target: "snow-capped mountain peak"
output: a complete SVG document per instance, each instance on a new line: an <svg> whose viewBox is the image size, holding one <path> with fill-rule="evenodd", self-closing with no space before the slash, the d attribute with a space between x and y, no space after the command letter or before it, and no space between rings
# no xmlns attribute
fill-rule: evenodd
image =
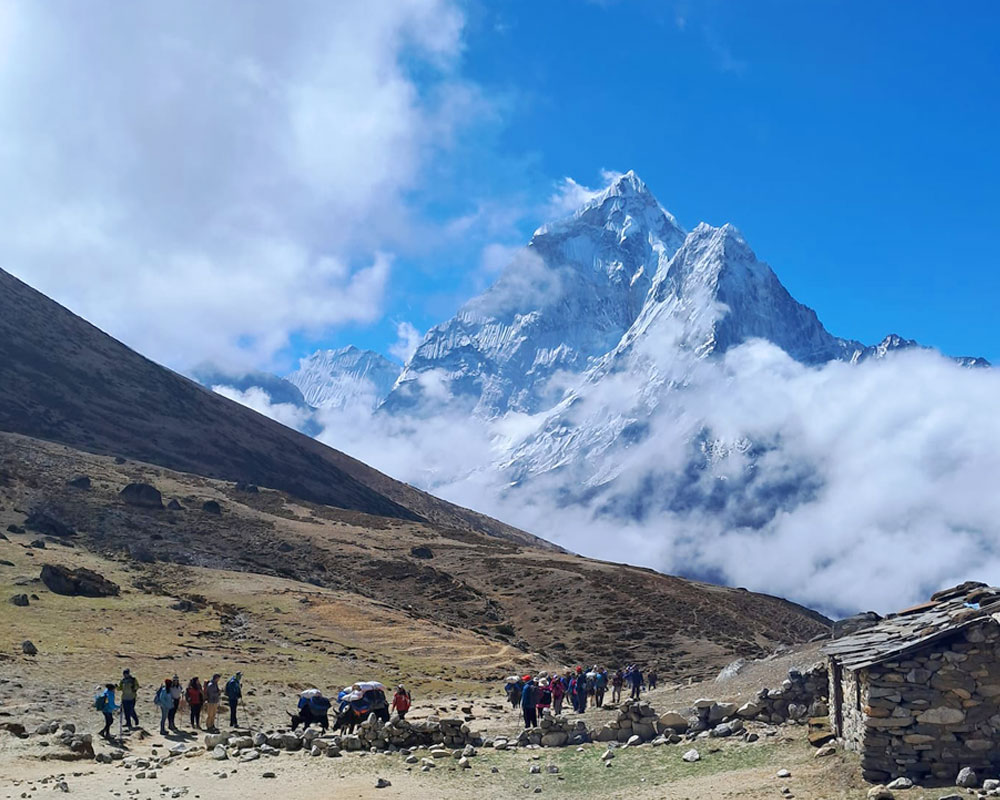
<svg viewBox="0 0 1000 800"><path fill-rule="evenodd" d="M512 410L533 413L552 406L563 394L566 380L585 371L618 343L640 313L657 269L680 248L686 235L673 217L663 210L635 172L629 172L589 199L571 215L539 228L492 287L463 306L453 319L430 330L383 406L387 411L418 410L432 382L436 398L445 395L482 416L494 417Z"/></svg>
<svg viewBox="0 0 1000 800"><path fill-rule="evenodd" d="M387 396L402 368L376 352L360 349L352 345L343 348L328 350L319 350L301 360L298 369L285 376L286 380L298 388L308 404L314 407L338 409L355 406L373 409Z"/></svg>

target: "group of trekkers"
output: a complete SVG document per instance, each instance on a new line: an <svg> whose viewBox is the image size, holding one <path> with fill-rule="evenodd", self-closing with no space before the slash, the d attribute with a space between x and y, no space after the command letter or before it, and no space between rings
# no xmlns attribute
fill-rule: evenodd
<svg viewBox="0 0 1000 800"><path fill-rule="evenodd" d="M643 688L656 689L657 673L651 670L645 677L638 665L632 664L609 675L608 670L597 665L586 671L580 666L563 674L542 672L536 676L529 675L507 677L505 684L505 693L513 709L521 708L526 728L536 727L544 710L551 709L554 714L563 714L563 706L567 699L575 713L585 713L588 703L602 709L608 687L612 692L612 703L616 704L621 702L623 688L628 687L631 698L638 699Z"/></svg>
<svg viewBox="0 0 1000 800"><path fill-rule="evenodd" d="M178 675L164 679L153 695L152 703L160 709L160 733L177 732L176 715L182 700L186 701L190 714L191 728L202 730L201 715L205 710L205 731L216 732L216 717L223 694L228 701L230 716L230 727L238 727L237 711L242 696L242 672L237 672L220 688L221 674L216 673L207 682L193 676L184 688ZM122 721L129 731L140 726L136 706L140 685L129 669L125 669L121 680L117 683L108 683L95 695L94 708L104 715L104 726L100 732L102 738L110 739L115 712L120 712ZM120 693L121 706L116 703L116 691Z"/></svg>
<svg viewBox="0 0 1000 800"><path fill-rule="evenodd" d="M217 673L204 682L197 677L190 678L185 689L177 675L164 680L154 692L152 703L160 709L160 735L178 731L176 717L182 701L187 704L192 729L217 733L216 718L223 695L229 703L229 727L238 727L238 708L243 695L243 673L237 671L224 685L220 685L221 675ZM384 685L376 681L355 683L338 692L338 707L335 728L343 728L350 732L371 714L386 722L393 712L404 719L412 704L411 694L402 684L398 686L390 704L386 697ZM94 700L94 708L103 714L104 725L99 734L106 739L112 739L111 731L116 711L129 732L140 726L136 706L140 685L129 669L125 669L119 683L108 683L99 689ZM291 717L293 732L300 724L305 728L316 722L324 732L330 727L329 712L332 705L319 689L313 688L300 693L297 710ZM205 715L202 729L202 711Z"/></svg>

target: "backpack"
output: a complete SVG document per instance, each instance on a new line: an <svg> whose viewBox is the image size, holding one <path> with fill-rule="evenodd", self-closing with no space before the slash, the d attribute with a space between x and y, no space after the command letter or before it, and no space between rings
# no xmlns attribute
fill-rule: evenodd
<svg viewBox="0 0 1000 800"><path fill-rule="evenodd" d="M404 693L397 693L394 698L397 711L405 712L409 710L411 703L409 696Z"/></svg>
<svg viewBox="0 0 1000 800"><path fill-rule="evenodd" d="M94 702L94 706L95 710L102 711L106 708L107 701L107 697L105 693L102 693L95 696Z"/></svg>
<svg viewBox="0 0 1000 800"><path fill-rule="evenodd" d="M227 696L239 695L241 692L239 684L235 676L227 681L225 689Z"/></svg>
<svg viewBox="0 0 1000 800"><path fill-rule="evenodd" d="M552 695L551 691L547 689L543 689L540 693L540 697L537 702L537 706L538 705L546 706L551 704L552 699Z"/></svg>

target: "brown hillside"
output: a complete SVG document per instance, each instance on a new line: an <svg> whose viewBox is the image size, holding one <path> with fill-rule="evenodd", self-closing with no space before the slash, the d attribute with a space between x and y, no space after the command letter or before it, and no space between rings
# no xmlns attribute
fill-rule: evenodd
<svg viewBox="0 0 1000 800"><path fill-rule="evenodd" d="M390 478L355 459L224 398L140 355L0 269L0 429L60 443L91 453L125 457L203 476L270 486L308 501L381 516L410 520L426 519L441 524L549 547L554 546L489 517L453 505Z"/></svg>
<svg viewBox="0 0 1000 800"><path fill-rule="evenodd" d="M71 551L52 538L31 559L40 566L50 550L71 561L75 551L95 552L154 573L171 594L202 591L184 588L182 577L190 567L224 572L249 583L269 575L353 597L371 610L370 617L409 615L416 629L431 626L471 637L496 655L483 661L479 677L498 677L499 663L514 665L521 659L552 666L599 662L615 665L629 660L658 665L663 674L677 677L708 676L737 656L763 655L781 644L803 641L827 629L828 621L807 609L777 598L665 576L648 570L607 563L526 545L467 530L313 504L263 486L258 493L241 492L229 483L134 462L126 463L21 436L0 433L0 525L24 525L29 511L42 508L77 531ZM163 494L163 503L178 499L182 509L144 508L124 503L118 492L136 480L152 484ZM380 649L383 658L398 659L409 648L411 631L399 626L370 634L392 640ZM331 640L321 619L311 633L317 643ZM90 489L74 488L67 483L83 475L90 477ZM206 500L219 502L221 515L201 510ZM24 541L40 536L28 529Z"/></svg>

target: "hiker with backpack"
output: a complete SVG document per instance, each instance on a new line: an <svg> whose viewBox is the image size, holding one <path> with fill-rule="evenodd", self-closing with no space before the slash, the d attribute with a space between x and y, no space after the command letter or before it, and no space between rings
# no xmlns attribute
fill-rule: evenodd
<svg viewBox="0 0 1000 800"><path fill-rule="evenodd" d="M217 729L215 723L219 704L221 697L221 691L218 682L222 675L215 673L212 677L205 685L204 689L205 701L206 723L206 730L214 733Z"/></svg>
<svg viewBox="0 0 1000 800"><path fill-rule="evenodd" d="M169 727L173 730L177 730L175 721L176 713L179 708L183 692L179 676L175 674L171 680L169 692L173 702L173 706L168 715Z"/></svg>
<svg viewBox="0 0 1000 800"><path fill-rule="evenodd" d="M653 690L657 688L657 674L655 670L651 670L647 676L648 689Z"/></svg>
<svg viewBox="0 0 1000 800"><path fill-rule="evenodd" d="M391 710L395 712L400 719L405 719L406 714L411 706L412 700L409 692L408 692L402 684L398 685L391 704Z"/></svg>
<svg viewBox="0 0 1000 800"><path fill-rule="evenodd" d="M160 729L160 735L167 735L167 729L168 722L171 730L177 731L173 721L173 716L175 709L171 690L173 681L168 677L157 691L154 698L154 704L158 706L161 712Z"/></svg>
<svg viewBox="0 0 1000 800"><path fill-rule="evenodd" d="M117 687L121 692L121 703L125 723L130 731L133 727L138 727L139 723L135 708L139 685L136 678L132 676L128 668L123 671L123 676Z"/></svg>
<svg viewBox="0 0 1000 800"><path fill-rule="evenodd" d="M522 690L521 705L526 728L537 727L536 696L536 684L531 676L525 676L525 683Z"/></svg>
<svg viewBox="0 0 1000 800"><path fill-rule="evenodd" d="M641 689L643 685L643 675L640 669L637 665L633 665L629 674L629 682L631 686L631 699L639 700Z"/></svg>
<svg viewBox="0 0 1000 800"><path fill-rule="evenodd" d="M608 680L607 671L602 668L598 668L594 680L594 694L595 704L598 708L602 708L607 687Z"/></svg>
<svg viewBox="0 0 1000 800"><path fill-rule="evenodd" d="M108 683L103 690L98 693L95 697L94 705L95 709L103 713L105 723L103 728L100 732L100 736L106 739L111 740L110 731L113 720L114 713L119 708L115 703L115 693L116 685L112 683Z"/></svg>
<svg viewBox="0 0 1000 800"><path fill-rule="evenodd" d="M541 719L545 710L549 709L552 702L552 693L549 681L543 677L538 685L536 693L536 719Z"/></svg>
<svg viewBox="0 0 1000 800"><path fill-rule="evenodd" d="M552 697L552 705L554 714L558 715L561 714L563 701L565 696L565 686L560 676L556 674L552 678L550 690Z"/></svg>
<svg viewBox="0 0 1000 800"><path fill-rule="evenodd" d="M228 681L225 686L225 692L229 703L230 715L230 727L238 727L237 714L237 710L239 701L242 697L242 672L237 671Z"/></svg>
<svg viewBox="0 0 1000 800"><path fill-rule="evenodd" d="M622 670L618 669L612 677L611 681L612 689L612 704L618 704L621 702L621 695L624 682L624 676Z"/></svg>
<svg viewBox="0 0 1000 800"><path fill-rule="evenodd" d="M196 729L200 729L200 716L204 700L204 693L200 681L197 677L193 677L190 681L185 693L185 698L190 710L190 718L192 727Z"/></svg>
<svg viewBox="0 0 1000 800"><path fill-rule="evenodd" d="M574 689L576 701L574 705L578 713L584 713L586 709L589 686L587 676L583 672L581 667L577 667L576 683Z"/></svg>

